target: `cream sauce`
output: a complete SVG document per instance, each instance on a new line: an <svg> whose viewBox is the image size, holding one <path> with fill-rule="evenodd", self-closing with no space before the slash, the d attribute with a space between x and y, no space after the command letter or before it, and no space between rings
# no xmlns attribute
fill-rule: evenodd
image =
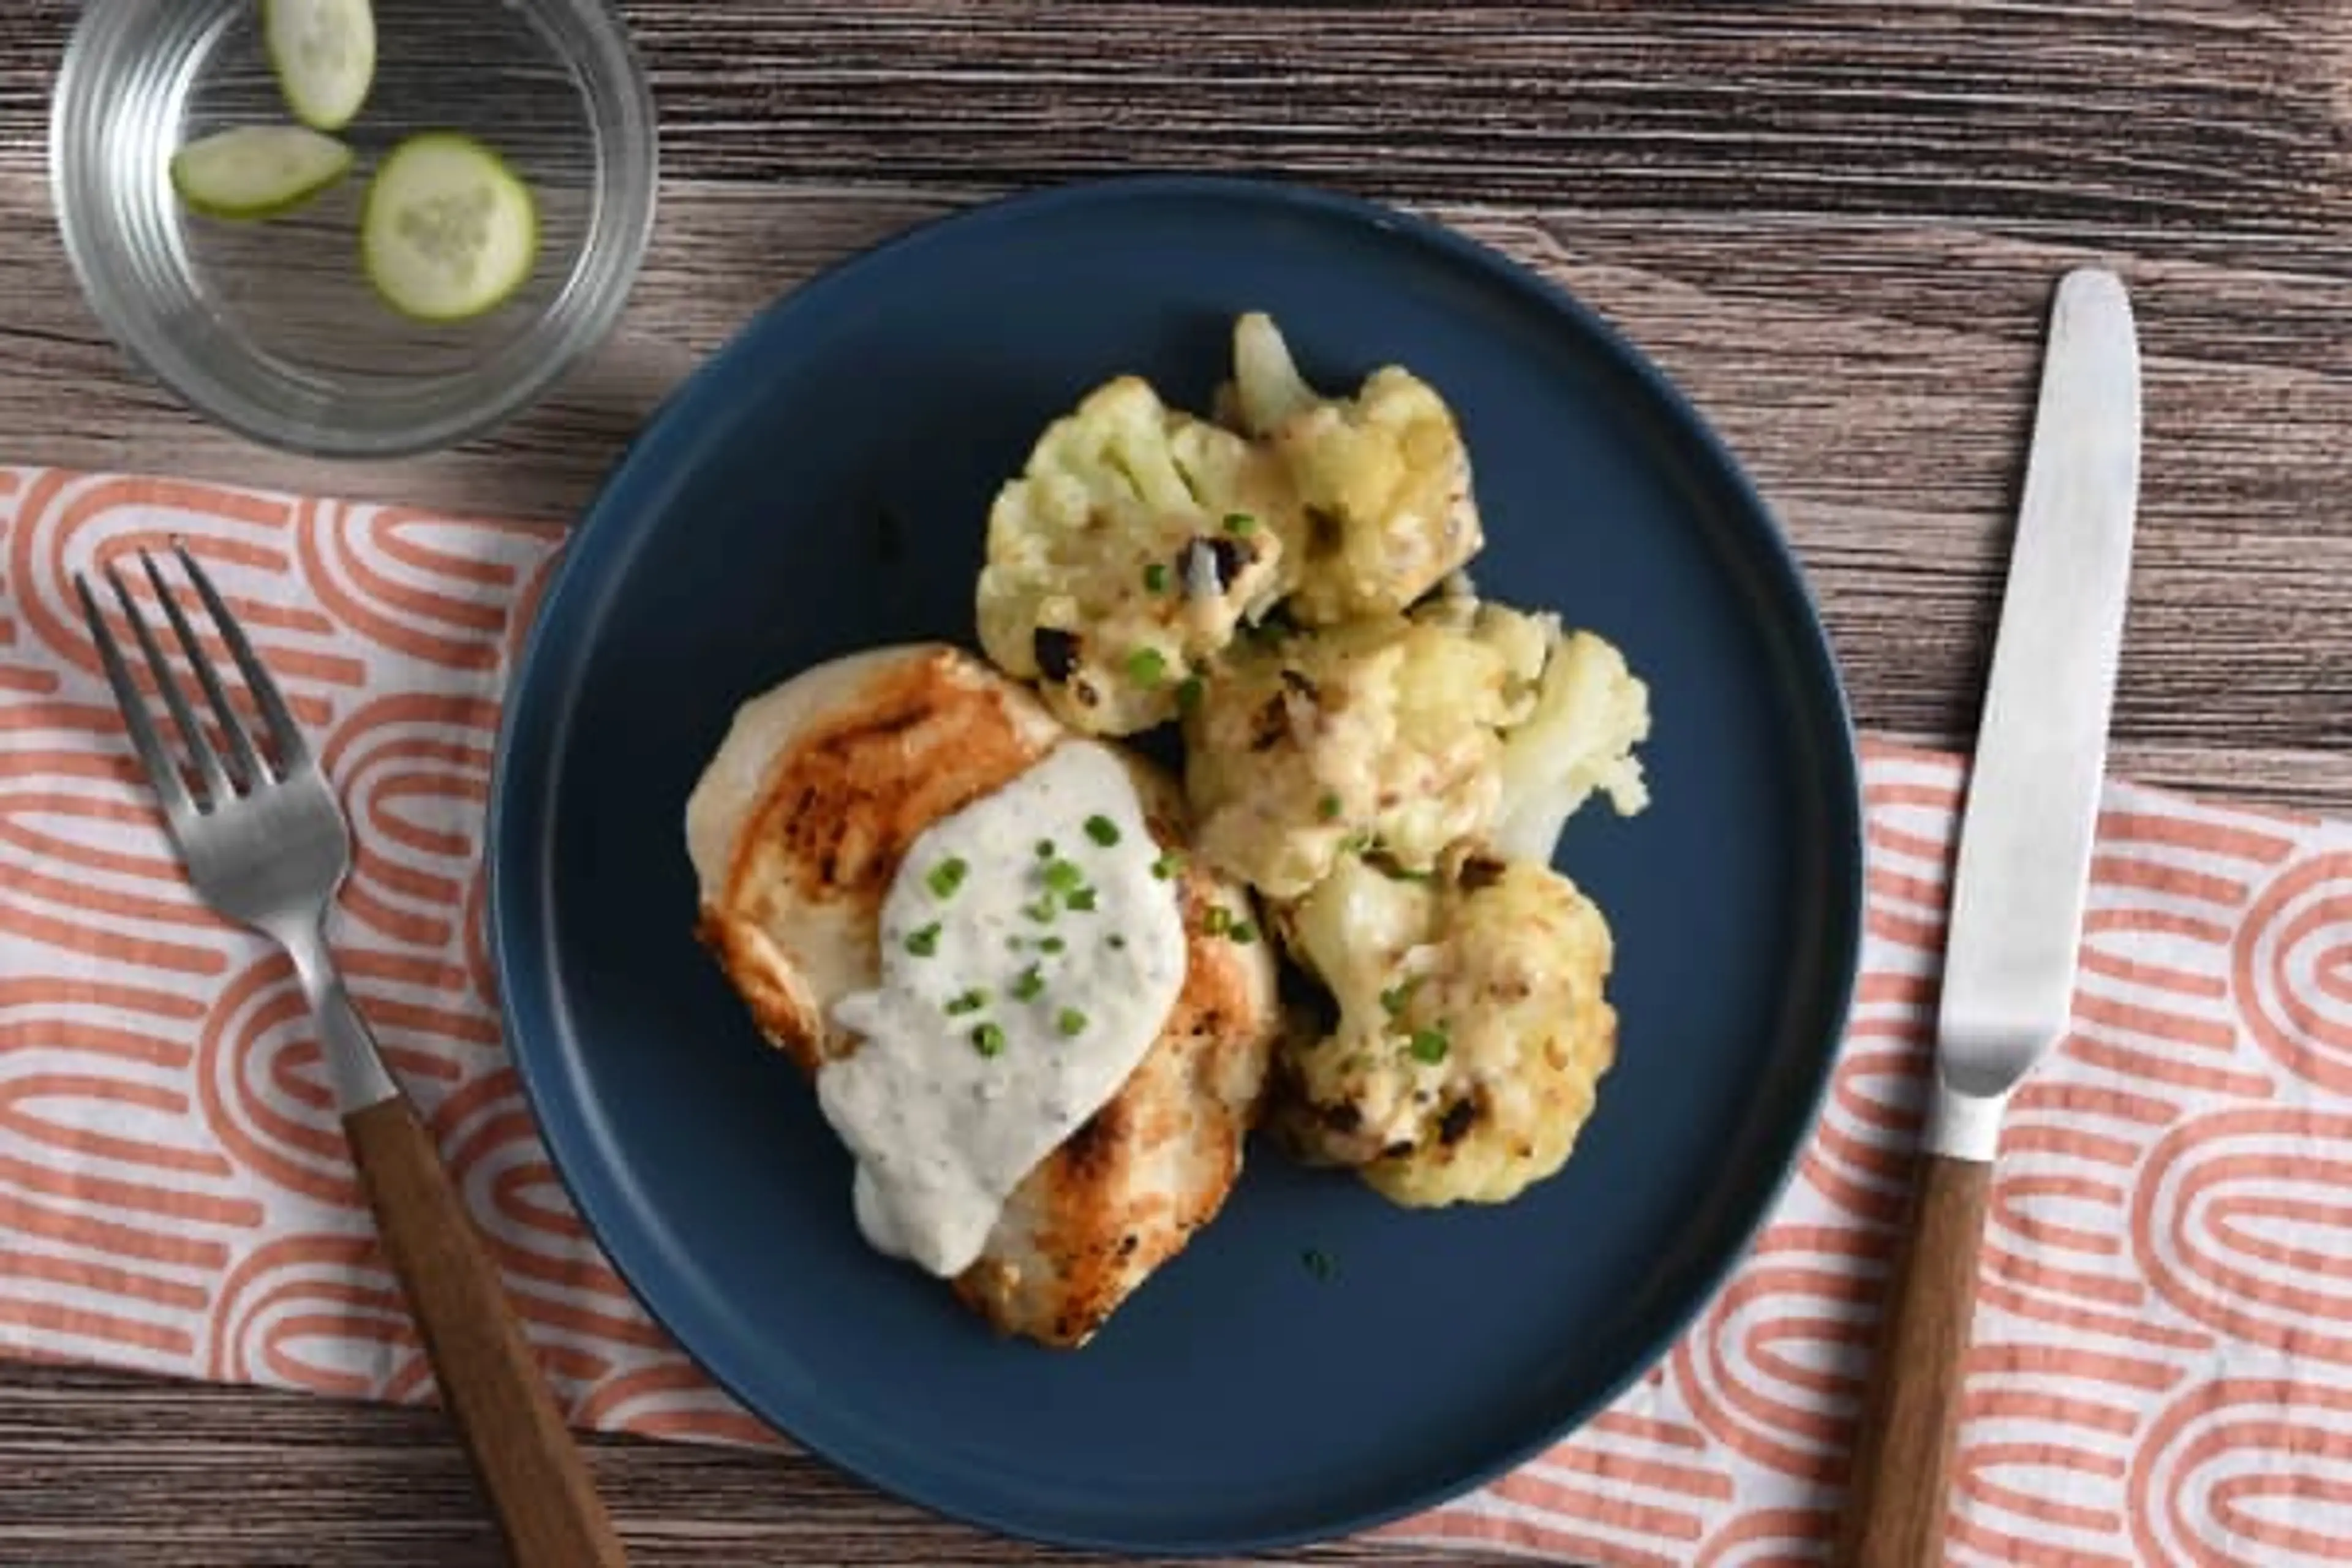
<svg viewBox="0 0 2352 1568"><path fill-rule="evenodd" d="M1147 827L1132 779L1116 753L1097 742L1068 741L1003 787L930 826L913 843L881 907L879 987L842 997L833 1020L861 1038L856 1049L818 1073L819 1104L858 1162L854 1197L860 1229L877 1248L948 1278L978 1258L1009 1194L1041 1162L1118 1092L1158 1037L1181 989L1188 952L1175 882Z"/></svg>

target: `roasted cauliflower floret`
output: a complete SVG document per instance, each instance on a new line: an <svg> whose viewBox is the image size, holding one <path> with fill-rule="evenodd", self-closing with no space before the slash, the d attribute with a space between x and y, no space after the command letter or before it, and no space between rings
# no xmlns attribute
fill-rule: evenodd
<svg viewBox="0 0 2352 1568"><path fill-rule="evenodd" d="M1331 989L1339 1017L1328 1034L1291 1043L1281 1059L1277 1131L1310 1161L1356 1167L1375 1190L1409 1207L1507 1201L1561 1169L1595 1104L1598 1084L1615 1058L1616 1016L1604 994L1614 954L1606 920L1570 881L1546 868L1460 852L1433 880L1400 879L1361 862L1346 862L1284 917L1293 953Z"/></svg>
<svg viewBox="0 0 2352 1568"><path fill-rule="evenodd" d="M1507 733L1501 759L1502 797L1490 847L1506 858L1549 864L1566 820L1595 792L1604 794L1621 816L1636 815L1647 806L1649 791L1634 747L1648 738L1651 721L1647 687L1632 674L1621 651L1601 637L1582 630L1559 637L1557 616L1537 616L1552 645L1531 714Z"/></svg>
<svg viewBox="0 0 2352 1568"><path fill-rule="evenodd" d="M1451 409L1428 384L1393 365L1374 371L1351 399L1326 399L1304 382L1280 333L1268 316L1255 312L1239 318L1234 331L1235 377L1223 400L1228 416L1276 454L1296 492L1300 509L1290 542L1300 553L1289 611L1312 625L1403 610L1470 559L1484 544L1467 449Z"/></svg>
<svg viewBox="0 0 2352 1568"><path fill-rule="evenodd" d="M1111 381L1043 433L1021 477L1003 488L992 506L976 600L979 637L992 662L1014 678L1036 680L1050 709L1087 733L1131 734L1174 718L1188 684L1230 640L1242 622L1263 614L1289 586L1281 523L1291 505L1279 463L1234 433L1166 407L1148 384L1132 376Z"/></svg>
<svg viewBox="0 0 2352 1568"><path fill-rule="evenodd" d="M1531 712L1545 647L1513 613L1490 608L1411 616L1391 615L1274 637L1246 637L1227 658L1186 722L1187 786L1196 812L1196 847L1213 865L1278 900L1296 897L1327 876L1344 853L1372 853L1404 870L1426 870L1448 846L1486 833L1501 801L1502 729Z"/></svg>

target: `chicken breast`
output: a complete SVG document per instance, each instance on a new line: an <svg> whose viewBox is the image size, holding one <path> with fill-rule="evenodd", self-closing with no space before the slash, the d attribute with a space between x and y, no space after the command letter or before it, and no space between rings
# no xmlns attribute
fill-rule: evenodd
<svg viewBox="0 0 2352 1568"><path fill-rule="evenodd" d="M692 795L686 833L700 890L698 934L741 995L761 1034L812 1074L858 1048L859 1039L832 1023L834 1003L878 982L880 908L911 842L929 825L1009 784L1070 736L1027 689L949 645L924 643L867 651L817 667L745 703ZM1239 1175L1244 1141L1257 1114L1278 1019L1272 944L1206 933L1250 920L1246 892L1186 858L1179 887L1188 945L1183 987L1162 1028L1121 1089L1013 1190L979 1259L952 1282L959 1298L1002 1330L1055 1348L1082 1346L1144 1281L1216 1214ZM1126 755L1152 837L1170 852L1185 848L1188 823L1177 784L1139 758Z"/></svg>

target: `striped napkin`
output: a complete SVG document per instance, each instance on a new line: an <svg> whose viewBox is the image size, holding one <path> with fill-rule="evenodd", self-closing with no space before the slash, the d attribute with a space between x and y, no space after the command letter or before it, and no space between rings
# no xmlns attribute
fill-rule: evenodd
<svg viewBox="0 0 2352 1568"><path fill-rule="evenodd" d="M482 819L501 679L559 546L555 531L155 479L0 468L0 1352L394 1400L422 1398L430 1375L372 1241L293 975L274 950L205 913L185 887L137 775L70 593L74 570L184 534L256 636L354 816L359 849L339 931L353 987L484 1226L569 1413L580 1426L729 1443L779 1441L711 1387L638 1309L582 1229L547 1165L502 1048L483 933ZM2106 799L2072 1035L2014 1105L1992 1195L1950 1538L1956 1563L2352 1563L2352 830L2116 784ZM1426 1544L1475 1541L1573 1562L1753 1568L1816 1559L1838 1498L1861 1361L1916 1123L1959 764L1881 744L1869 751L1870 914L1864 977L1832 1097L1789 1190L1743 1268L1667 1360L1588 1427L1507 1479L1382 1533Z"/></svg>

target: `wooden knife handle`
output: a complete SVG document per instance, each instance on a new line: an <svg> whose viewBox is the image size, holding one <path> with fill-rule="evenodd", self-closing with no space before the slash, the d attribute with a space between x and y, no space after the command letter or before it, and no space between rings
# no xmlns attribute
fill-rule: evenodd
<svg viewBox="0 0 2352 1568"><path fill-rule="evenodd" d="M1850 1488L1832 1562L1839 1568L1932 1568L1945 1560L1943 1539L1964 1359L1969 1347L1983 1219L1992 1166L1931 1154L1922 1165L1906 1238L1896 1257L1854 1447Z"/></svg>
<svg viewBox="0 0 2352 1568"><path fill-rule="evenodd" d="M385 1251L400 1280L435 1373L441 1400L467 1448L518 1568L624 1568L626 1556L506 1295L498 1270L410 1101L397 1095L347 1117L344 1124Z"/></svg>

